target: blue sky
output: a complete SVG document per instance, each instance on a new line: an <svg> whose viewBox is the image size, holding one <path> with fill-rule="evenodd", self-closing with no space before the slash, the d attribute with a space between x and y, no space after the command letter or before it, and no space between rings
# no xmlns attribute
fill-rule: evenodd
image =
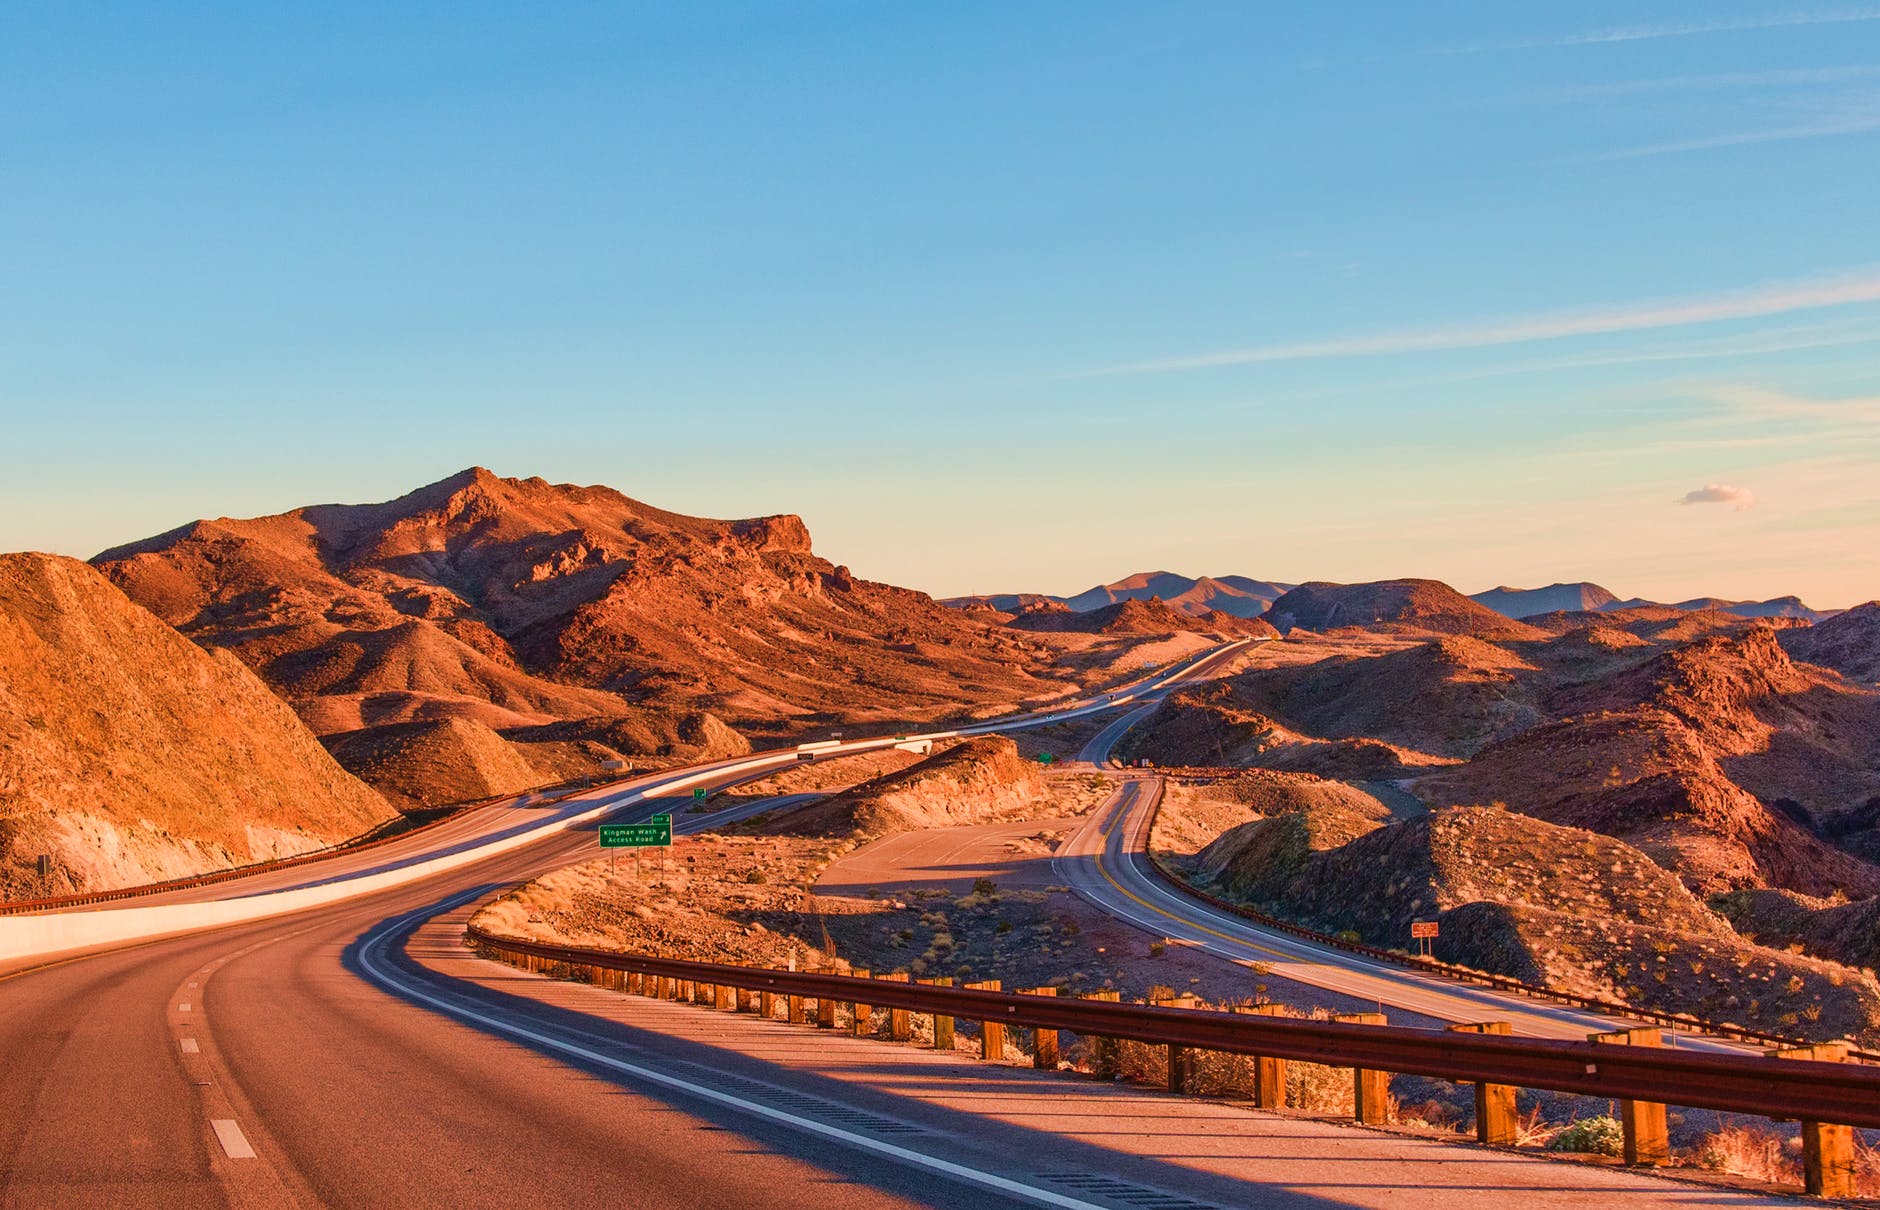
<svg viewBox="0 0 1880 1210"><path fill-rule="evenodd" d="M1799 594L1823 607L1880 597L1880 5L1157 5L1081 3L641 6L12 6L0 12L0 400L7 415L0 546L85 554L204 515L252 515L320 501L382 499L475 463L511 475L610 485L660 506L709 515L802 512L822 552L863 574L940 592L1069 590L1148 567L1298 580L1433 575L1465 589L1590 578L1628 596Z"/></svg>

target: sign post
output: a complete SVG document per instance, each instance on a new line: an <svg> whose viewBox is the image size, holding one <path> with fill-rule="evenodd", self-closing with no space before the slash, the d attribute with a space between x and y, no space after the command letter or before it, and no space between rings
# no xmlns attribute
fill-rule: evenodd
<svg viewBox="0 0 1880 1210"><path fill-rule="evenodd" d="M1411 922L1411 939L1418 941L1420 954L1426 958L1431 956L1431 943L1439 934L1439 923L1434 920L1417 920Z"/></svg>
<svg viewBox="0 0 1880 1210"><path fill-rule="evenodd" d="M614 870L616 854L612 851L621 848L636 849L636 867L639 848L671 846L671 816L668 812L652 815L646 822L625 824L599 824L599 846L610 851L610 877Z"/></svg>

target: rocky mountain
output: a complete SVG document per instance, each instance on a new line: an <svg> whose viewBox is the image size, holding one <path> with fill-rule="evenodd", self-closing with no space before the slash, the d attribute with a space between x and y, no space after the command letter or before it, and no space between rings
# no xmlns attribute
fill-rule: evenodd
<svg viewBox="0 0 1880 1210"><path fill-rule="evenodd" d="M1486 639L1527 639L1540 637L1540 632L1491 610L1437 580L1401 579L1357 584L1309 582L1278 597L1262 617L1284 635L1297 627L1319 633L1352 627L1399 633L1466 635Z"/></svg>
<svg viewBox="0 0 1880 1210"><path fill-rule="evenodd" d="M417 721L467 719L517 742L544 725L589 720L589 733L648 710L675 718L705 712L740 726L776 727L819 719L907 719L949 714L965 699L1007 706L1070 688L1046 643L941 606L924 594L866 581L812 553L809 531L794 515L724 522L666 513L610 489L502 478L477 467L379 505L319 505L259 519L203 521L104 553L94 561L125 593L205 647L231 651L288 699L318 733L334 735ZM595 758L649 754L617 751L589 736ZM354 756L371 745L350 741L335 750Z"/></svg>
<svg viewBox="0 0 1880 1210"><path fill-rule="evenodd" d="M1542 588L1525 590L1503 586L1471 595L1472 600L1507 617L1519 619L1550 612L1596 610L1616 601L1616 595L1596 584L1581 582L1572 584L1558 583Z"/></svg>
<svg viewBox="0 0 1880 1210"><path fill-rule="evenodd" d="M1880 684L1880 601L1871 601L1805 628L1785 630L1777 639L1794 658L1838 671L1854 681L1868 685Z"/></svg>
<svg viewBox="0 0 1880 1210"><path fill-rule="evenodd" d="M1198 615L1213 611L1249 618L1258 616L1291 586L1237 576L1191 578L1164 571L1135 574L1113 583L1095 586L1066 600L1072 610L1089 611L1127 600L1159 599L1177 611Z"/></svg>
<svg viewBox="0 0 1880 1210"><path fill-rule="evenodd" d="M39 554L0 555L0 895L17 899L130 885L324 848L397 817L390 803L342 769L276 694L227 651L204 651L129 599L94 569L74 560ZM39 855L51 858L51 877L41 880L35 866Z"/></svg>
<svg viewBox="0 0 1880 1210"><path fill-rule="evenodd" d="M1433 806L1504 804L1519 815L1613 835L1642 850L1701 894L1745 887L1777 887L1812 895L1880 893L1880 748L1880 694L1848 683L1832 672L1790 659L1783 646L1808 630L1779 630L1768 622L1733 619L1730 627L1687 641L1650 641L1624 630L1593 625L1494 643L1454 635L1396 648L1290 642L1255 654L1245 670L1213 683L1176 692L1122 743L1123 754L1164 763L1297 770L1345 779L1402 779Z"/></svg>
<svg viewBox="0 0 1880 1210"><path fill-rule="evenodd" d="M1179 610L1153 596L1145 600L1132 598L1088 611L1078 611L1065 607L1039 607L1018 615L1009 623L1013 628L1041 632L1105 634L1165 634L1181 632L1211 633L1247 637L1278 638L1277 632L1265 622L1216 611L1194 613Z"/></svg>
<svg viewBox="0 0 1880 1210"><path fill-rule="evenodd" d="M1243 618L1255 618L1291 586L1234 575L1192 578L1165 571L1137 573L1110 584L1101 584L1069 597L1030 593L995 594L949 598L942 603L961 609L986 608L1017 615L1055 602L1075 612L1091 612L1124 602L1157 599L1178 612L1202 617L1213 611Z"/></svg>
<svg viewBox="0 0 1880 1210"><path fill-rule="evenodd" d="M1669 604L1663 604L1639 598L1610 602L1600 608L1616 610L1647 608L1670 608L1688 613L1699 612L1723 613L1742 618L1792 618L1810 621L1818 620L1832 615L1808 607L1793 595L1762 601L1734 601L1711 597L1697 598Z"/></svg>

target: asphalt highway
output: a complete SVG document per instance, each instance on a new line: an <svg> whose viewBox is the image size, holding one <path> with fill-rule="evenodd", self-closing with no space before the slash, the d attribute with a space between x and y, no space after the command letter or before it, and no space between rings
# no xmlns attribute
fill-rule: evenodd
<svg viewBox="0 0 1880 1210"><path fill-rule="evenodd" d="M447 844L464 863L324 906L70 957L0 974L0 1207L702 1205L1165 1207L1492 1206L1512 1190L1533 1205L1775 1205L1624 1174L1397 1140L1110 1088L983 1065L536 979L469 955L459 941L466 913L509 885L596 855L592 821L566 830L535 828L512 847L482 853L476 839L511 832L522 804L417 843L411 861ZM709 828L776 803L746 799L716 813L674 812L678 831ZM638 788L602 791L620 820L639 819L666 805ZM1001 725L1039 725L1112 707L1108 699ZM325 863L279 875L330 880L342 871ZM255 893L241 880L212 889L223 896ZM375 869L388 858L384 849L352 857Z"/></svg>

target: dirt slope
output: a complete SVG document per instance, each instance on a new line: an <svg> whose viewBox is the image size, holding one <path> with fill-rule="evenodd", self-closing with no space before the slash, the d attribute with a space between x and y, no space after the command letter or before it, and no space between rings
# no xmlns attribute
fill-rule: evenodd
<svg viewBox="0 0 1880 1210"><path fill-rule="evenodd" d="M1015 742L1002 736L984 736L961 742L915 765L858 785L850 790L776 818L776 830L819 835L850 835L860 837L994 821L1036 805L1046 791L1039 765L1021 759Z"/></svg>
<svg viewBox="0 0 1880 1210"><path fill-rule="evenodd" d="M518 749L485 725L463 717L388 725L325 738L325 744L339 761L404 810L525 791L549 780L520 755Z"/></svg>
<svg viewBox="0 0 1880 1210"><path fill-rule="evenodd" d="M130 601L92 568L73 560L38 554L0 555L0 891L13 898L131 885L324 847L396 817L387 801L345 772L279 698L230 654L204 651ZM53 877L43 885L32 867L40 853L53 857Z"/></svg>

